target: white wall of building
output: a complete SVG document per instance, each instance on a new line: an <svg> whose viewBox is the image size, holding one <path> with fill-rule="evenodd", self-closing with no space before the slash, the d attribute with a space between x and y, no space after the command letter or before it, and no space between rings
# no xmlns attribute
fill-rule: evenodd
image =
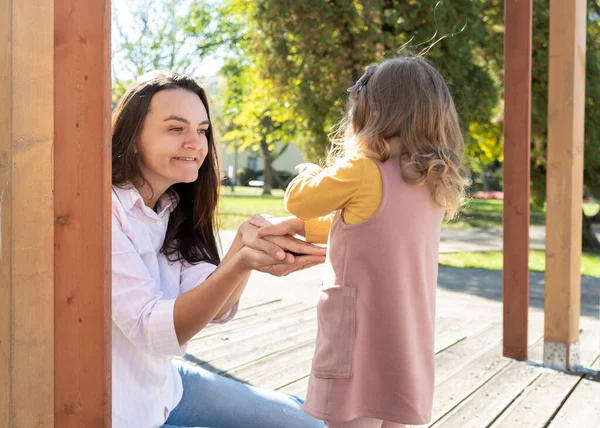
<svg viewBox="0 0 600 428"><path fill-rule="evenodd" d="M237 152L231 148L221 145L220 150L220 163L223 174L227 173L230 177L236 173L236 171L242 168L247 168L255 170L262 170L264 166L262 155L258 152L253 152L249 150ZM283 154L273 164L275 170L280 171L286 171L291 173L295 173L295 166L304 161L303 155L298 147L294 144L290 144Z"/></svg>

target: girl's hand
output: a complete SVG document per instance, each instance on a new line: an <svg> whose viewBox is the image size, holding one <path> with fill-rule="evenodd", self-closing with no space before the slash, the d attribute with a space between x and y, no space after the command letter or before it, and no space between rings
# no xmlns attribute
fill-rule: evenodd
<svg viewBox="0 0 600 428"><path fill-rule="evenodd" d="M300 174L306 171L313 171L317 173L320 173L323 169L319 166L315 164L311 163L300 163L302 164L298 164L295 168L296 171Z"/></svg>
<svg viewBox="0 0 600 428"><path fill-rule="evenodd" d="M257 235L258 227L252 224L248 221L241 224L238 230L238 234L241 238L243 245L262 252L268 255L273 259L277 261L284 261L288 263L293 263L293 255L285 253L284 249L273 243L264 239L258 238Z"/></svg>
<svg viewBox="0 0 600 428"><path fill-rule="evenodd" d="M272 217L258 216L253 216L249 221L252 225L260 227L257 233L257 237L264 238L262 237L280 236L289 235L293 236L296 235L305 236L305 225L304 221L296 217L291 217L276 219Z"/></svg>
<svg viewBox="0 0 600 428"><path fill-rule="evenodd" d="M259 236L258 233L261 229L257 227L260 223L260 219L257 218L246 221L240 228L240 232L242 236L242 241L244 245L253 249L262 251L274 259L280 261L290 264L294 263L295 259L294 256L301 255L310 255L323 256L327 253L325 249L308 243L299 239L294 238L291 234L285 233L279 234L284 236ZM303 229L303 222L299 220L302 224Z"/></svg>
<svg viewBox="0 0 600 428"><path fill-rule="evenodd" d="M302 255L295 257L293 263L288 263L274 259L264 252L247 247L243 247L236 255L239 258L246 268L256 270L280 277L285 276L293 272L321 264L325 261L325 256L311 255Z"/></svg>

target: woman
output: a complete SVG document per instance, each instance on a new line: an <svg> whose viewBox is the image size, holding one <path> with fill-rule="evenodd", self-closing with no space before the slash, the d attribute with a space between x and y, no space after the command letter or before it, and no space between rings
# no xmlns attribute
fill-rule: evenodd
<svg viewBox="0 0 600 428"><path fill-rule="evenodd" d="M235 315L237 304L253 269L281 275L324 262L323 249L289 237L256 238L256 228L247 222L241 225L229 252L220 260L215 237L215 215L219 183L216 153L206 94L192 79L173 73L155 72L145 76L127 91L116 108L113 116L112 197L112 243L113 427L118 428L174 426L247 427L319 427L323 424L303 413L297 398L248 386L173 360L174 356L184 356L187 342L210 322L226 322Z"/></svg>

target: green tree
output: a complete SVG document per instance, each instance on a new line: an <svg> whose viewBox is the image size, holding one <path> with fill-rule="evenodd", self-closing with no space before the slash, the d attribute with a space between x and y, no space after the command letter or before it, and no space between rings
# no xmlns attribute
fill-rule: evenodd
<svg viewBox="0 0 600 428"><path fill-rule="evenodd" d="M266 75L276 81L278 92L288 94L295 112L305 119L303 127L306 136L303 148L306 155L314 159L322 158L328 145L328 133L343 114L347 98L345 89L353 84L367 65L406 52L400 48L407 43L417 54L423 49L429 50L426 57L439 67L452 89L466 127L472 122L487 123L492 119L494 107L498 104L498 82L494 81L479 43L487 34L480 18L481 4L473 1L445 2L436 8L437 1L347 0L328 1L310 0L299 2L291 0L258 0L250 7L241 0L230 0L232 7L245 7L248 25L256 29L253 39L255 48L263 63L269 64ZM440 36L455 33L459 33L433 44ZM458 31L466 23L463 32Z"/></svg>
<svg viewBox="0 0 600 428"><path fill-rule="evenodd" d="M273 163L289 146L296 136L298 121L286 102L280 98L273 96L273 82L263 77L262 72L256 65L242 65L231 59L223 68L221 72L227 79L227 86L225 92L224 118L227 125L226 132L221 141L226 144L233 144L237 150L244 150L248 149L260 152L262 156L264 165L263 174L264 180L263 195L271 195L272 179L280 180L273 168Z"/></svg>

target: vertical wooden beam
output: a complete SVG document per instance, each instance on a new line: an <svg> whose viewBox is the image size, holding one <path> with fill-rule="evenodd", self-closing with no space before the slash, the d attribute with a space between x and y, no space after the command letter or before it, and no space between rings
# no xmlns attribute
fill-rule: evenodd
<svg viewBox="0 0 600 428"><path fill-rule="evenodd" d="M503 356L522 360L527 358L527 338L529 295L529 279L528 256L529 252L530 146L531 81L532 0L505 0L505 51L504 92L505 96L504 119L504 197L503 220Z"/></svg>
<svg viewBox="0 0 600 428"><path fill-rule="evenodd" d="M11 167L12 161L12 19L12 0L0 0L0 100L4 100L0 104L0 380L0 427L8 427L11 420L11 396L12 374L11 366L12 346L11 328L12 324L11 284L12 227L11 229L12 217Z"/></svg>
<svg viewBox="0 0 600 428"><path fill-rule="evenodd" d="M548 140L547 149L547 216L545 292L545 332L544 365L568 371L578 366L578 350L580 303L580 270L582 218L585 86L586 44L586 0L551 0L550 5Z"/></svg>
<svg viewBox="0 0 600 428"><path fill-rule="evenodd" d="M0 0L0 76L0 182L1 256L0 317L1 345L0 420L5 427L53 427L54 345L53 316L53 162L52 157L53 133L53 0Z"/></svg>
<svg viewBox="0 0 600 428"><path fill-rule="evenodd" d="M55 140L55 255L55 403L56 427L111 427L111 325L110 306L111 254L111 136L110 115L111 93L110 42L110 0L55 0Z"/></svg>

